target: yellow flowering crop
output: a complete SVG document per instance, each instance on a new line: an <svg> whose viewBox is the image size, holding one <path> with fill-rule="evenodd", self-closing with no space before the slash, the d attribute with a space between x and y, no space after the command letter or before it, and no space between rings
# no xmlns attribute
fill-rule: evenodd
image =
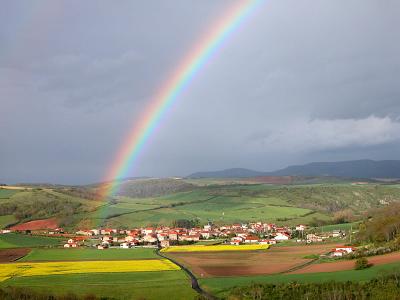
<svg viewBox="0 0 400 300"><path fill-rule="evenodd" d="M177 246L173 246L166 248L162 249L161 252L204 252L225 251L244 251L261 250L265 250L269 248L269 245L261 245L257 244L255 245L197 245Z"/></svg>
<svg viewBox="0 0 400 300"><path fill-rule="evenodd" d="M0 282L13 277L27 276L48 275L70 274L85 273L97 273L120 272L134 272L157 271L179 270L180 268L168 260L164 259L151 259L147 260L137 260L115 261L96 261L52 262L12 263L0 264Z"/></svg>

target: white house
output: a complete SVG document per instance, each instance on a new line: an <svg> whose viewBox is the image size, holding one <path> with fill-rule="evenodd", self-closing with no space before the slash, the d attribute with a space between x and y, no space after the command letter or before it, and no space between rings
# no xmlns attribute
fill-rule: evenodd
<svg viewBox="0 0 400 300"><path fill-rule="evenodd" d="M290 239L290 236L289 235L285 233L279 233L281 232L277 233L275 237L273 238L277 241L285 241Z"/></svg>

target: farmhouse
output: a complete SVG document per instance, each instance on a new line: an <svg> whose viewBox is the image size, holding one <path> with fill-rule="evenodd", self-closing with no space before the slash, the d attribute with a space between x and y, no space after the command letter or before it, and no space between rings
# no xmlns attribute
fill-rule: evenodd
<svg viewBox="0 0 400 300"><path fill-rule="evenodd" d="M246 236L244 242L245 243L257 243L259 242L259 238L255 236Z"/></svg>
<svg viewBox="0 0 400 300"><path fill-rule="evenodd" d="M307 229L307 226L302 224L298 225L296 225L296 231L303 231Z"/></svg>
<svg viewBox="0 0 400 300"><path fill-rule="evenodd" d="M274 239L277 241L285 241L290 239L290 235L289 235L286 233L278 232L275 237Z"/></svg>

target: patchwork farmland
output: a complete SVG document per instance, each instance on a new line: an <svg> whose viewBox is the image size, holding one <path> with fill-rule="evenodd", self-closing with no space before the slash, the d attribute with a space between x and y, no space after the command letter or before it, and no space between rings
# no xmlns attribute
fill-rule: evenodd
<svg viewBox="0 0 400 300"><path fill-rule="evenodd" d="M367 184L360 186L345 182L330 184L300 184L292 177L289 185L261 184L255 180L230 182L221 180L188 180L183 184L173 184L173 192L164 193L157 190L147 194L147 184L129 182L114 199L104 202L95 198L97 186L80 188L48 187L15 190L3 194L0 204L4 213L0 218L6 233L0 235L0 266L3 270L0 287L29 287L36 291L62 295L72 292L82 296L90 294L117 299L157 299L164 297L175 299L194 299L198 293L190 287L200 283L199 289L223 298L235 286L243 286L255 283L302 281L306 282L318 281L323 271L324 278L349 278L355 274L360 278L369 279L382 270L388 270L400 260L397 253L369 258L374 266L362 273L354 273L354 260L318 259L338 246L348 243L354 230L358 230L364 212L400 198L400 190L397 185L385 185ZM55 210L37 211L32 203L40 202L39 207L51 207ZM351 222L334 223L351 214ZM168 258L161 258L154 250L163 247L160 254ZM60 207L66 208L66 213L57 212ZM188 269L188 274L178 265ZM165 187L165 182L156 184Z"/></svg>

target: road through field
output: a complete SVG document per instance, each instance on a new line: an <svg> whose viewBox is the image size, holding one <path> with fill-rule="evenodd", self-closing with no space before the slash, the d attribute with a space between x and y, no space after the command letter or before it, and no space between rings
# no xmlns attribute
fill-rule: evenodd
<svg viewBox="0 0 400 300"><path fill-rule="evenodd" d="M197 279L193 273L187 268L175 260L162 254L158 249L156 252L160 257L161 257L168 260L173 263L180 267L182 270L186 272L191 279L192 288L198 293L203 296L210 300L212 300L216 299L215 297L202 289L199 284Z"/></svg>
<svg viewBox="0 0 400 300"><path fill-rule="evenodd" d="M268 250L248 251L207 252L195 252L167 253L168 257L173 259L181 264L190 268L193 273L202 278L225 276L241 276L268 275L282 273L297 267L301 266L313 260L305 257L312 255L316 255L326 253L332 248L334 244L318 244L316 245L311 245L272 247Z"/></svg>

